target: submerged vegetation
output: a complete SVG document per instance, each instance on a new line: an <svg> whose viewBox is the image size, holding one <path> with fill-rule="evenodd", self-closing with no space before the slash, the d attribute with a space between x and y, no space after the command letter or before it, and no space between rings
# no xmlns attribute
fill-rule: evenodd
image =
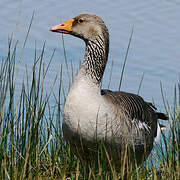
<svg viewBox="0 0 180 180"><path fill-rule="evenodd" d="M63 86L63 76L62 65L60 69L59 80L55 77L53 82L59 84L59 94L53 94L53 88L47 93L44 88L46 76L54 54L54 50L47 66L43 64L44 59L45 43L42 49L41 54L37 55L36 49L34 55L34 64L32 68L32 77L30 78L26 74L22 83L19 97L16 93L16 58L17 42L13 46L12 39L10 39L7 57L1 61L0 70L0 158L0 175L1 179L61 179L116 179L123 178L123 173L118 173L113 167L110 161L104 161L104 155L108 160L108 154L100 154L91 158L96 158L96 162L85 166L80 161L71 151L70 147L64 142L61 127L63 107L65 94ZM168 129L166 132L163 132L159 143L154 148L154 150L146 161L141 167L137 167L128 177L128 179L180 179L180 96L180 85L178 84L175 89L173 106L169 105L162 87L162 97L164 101L165 111L169 114L170 120L167 125ZM55 98L56 103L54 107L50 103L50 97ZM71 83L71 72L68 72L69 78L69 86ZM66 70L68 71L68 66L66 63Z"/></svg>

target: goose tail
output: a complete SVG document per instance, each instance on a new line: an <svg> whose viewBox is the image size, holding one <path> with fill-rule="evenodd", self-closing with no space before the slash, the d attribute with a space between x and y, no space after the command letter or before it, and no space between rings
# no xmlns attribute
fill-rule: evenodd
<svg viewBox="0 0 180 180"><path fill-rule="evenodd" d="M169 118L166 114L158 112L156 113L158 117L158 119L165 120L169 120Z"/></svg>
<svg viewBox="0 0 180 180"><path fill-rule="evenodd" d="M162 124L161 125L158 121L157 124L157 134L154 140L154 143L157 144L160 137L161 132L165 130L166 130L166 126ZM156 113L158 118L158 119L165 120L169 120L169 118L166 114L158 112Z"/></svg>

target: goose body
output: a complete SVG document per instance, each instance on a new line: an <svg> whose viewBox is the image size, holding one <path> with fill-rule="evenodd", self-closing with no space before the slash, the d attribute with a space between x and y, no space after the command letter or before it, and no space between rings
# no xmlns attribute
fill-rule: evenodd
<svg viewBox="0 0 180 180"><path fill-rule="evenodd" d="M79 153L85 158L90 150L94 149L95 145L95 141L106 141L108 145L118 152L122 152L123 147L129 147L135 155L138 165L147 158L153 147L154 141L157 135L158 124L157 119L168 119L165 114L156 112L156 108L150 103L144 101L140 96L133 94L120 91L115 92L101 89L100 84L108 58L109 48L109 35L108 30L102 19L96 15L84 14L80 14L74 18L51 28L51 31L56 32L70 34L85 40L86 47L84 60L66 99L64 111L63 132L65 140L73 147L80 148L81 145L86 153ZM122 158L122 157L115 154L115 158L118 159Z"/></svg>

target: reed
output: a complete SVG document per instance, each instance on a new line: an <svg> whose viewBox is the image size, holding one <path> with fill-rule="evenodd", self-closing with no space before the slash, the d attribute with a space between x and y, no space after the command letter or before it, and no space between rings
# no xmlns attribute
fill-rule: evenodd
<svg viewBox="0 0 180 180"><path fill-rule="evenodd" d="M44 59L45 43L42 48L40 55L37 55L37 50L34 51L34 64L31 71L32 77L28 77L28 69L22 84L20 93L17 97L16 84L16 68L17 58L16 54L18 41L14 43L10 37L7 57L1 61L0 70L0 159L0 175L1 179L64 179L116 179L123 178L123 168L119 173L115 168L102 144L101 143L96 156L92 156L93 161L89 164L84 164L73 154L69 145L64 142L61 128L63 107L66 94L63 84L63 68L67 69L69 83L70 87L73 77L75 71L72 65L68 65L65 48L64 47L65 59L65 68L62 63L60 66L59 78L55 77L51 90L47 93L44 88L49 68L55 52L54 50L50 59ZM155 146L154 150L146 161L141 167L137 167L133 172L128 175L128 179L180 179L180 114L179 110L180 106L180 84L175 86L174 95L174 104L170 106L167 100L162 86L162 97L164 101L165 111L169 114L170 120L167 124L168 130L163 132L159 143ZM58 94L53 94L53 87L57 82L59 86ZM52 105L50 101L51 96L55 99L56 104ZM109 81L111 81L112 69L111 69ZM45 67L43 61L49 62ZM123 70L127 59L126 54ZM121 77L119 88L121 87L122 79ZM141 80L138 93L142 82ZM27 37L23 47L24 49ZM127 48L129 49L130 43Z"/></svg>

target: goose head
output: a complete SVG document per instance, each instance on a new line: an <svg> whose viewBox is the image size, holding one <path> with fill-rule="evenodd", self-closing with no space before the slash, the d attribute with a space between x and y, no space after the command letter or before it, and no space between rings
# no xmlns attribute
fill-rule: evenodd
<svg viewBox="0 0 180 180"><path fill-rule="evenodd" d="M69 34L78 37L82 39L87 43L89 41L95 41L100 38L104 41L104 42L109 44L109 35L108 30L104 22L99 16L90 14L81 14L73 18L58 25L54 26L50 29L50 31L55 32L66 34Z"/></svg>

